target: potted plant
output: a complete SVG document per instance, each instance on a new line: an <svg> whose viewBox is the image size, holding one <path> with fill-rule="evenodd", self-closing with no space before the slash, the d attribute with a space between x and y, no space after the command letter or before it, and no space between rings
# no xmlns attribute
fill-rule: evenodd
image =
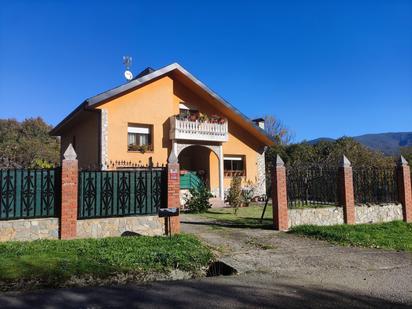
<svg viewBox="0 0 412 309"><path fill-rule="evenodd" d="M191 113L188 120L191 121L196 121L198 119L199 115L198 111L197 113Z"/></svg>
<svg viewBox="0 0 412 309"><path fill-rule="evenodd" d="M218 123L219 117L218 115L212 115L210 119L210 123Z"/></svg>
<svg viewBox="0 0 412 309"><path fill-rule="evenodd" d="M142 153L143 154L149 149L149 145L129 145L129 150L132 151L137 151Z"/></svg>
<svg viewBox="0 0 412 309"><path fill-rule="evenodd" d="M199 113L199 118L198 118L200 122L207 122L209 119L207 115L202 113Z"/></svg>

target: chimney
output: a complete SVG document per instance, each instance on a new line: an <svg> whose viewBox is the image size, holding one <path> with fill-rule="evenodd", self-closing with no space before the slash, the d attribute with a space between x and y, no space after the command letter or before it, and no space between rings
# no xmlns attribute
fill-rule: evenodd
<svg viewBox="0 0 412 309"><path fill-rule="evenodd" d="M262 129L264 130L265 128L264 122L265 122L263 118L258 118L256 119L251 120L256 124L254 125L256 125Z"/></svg>

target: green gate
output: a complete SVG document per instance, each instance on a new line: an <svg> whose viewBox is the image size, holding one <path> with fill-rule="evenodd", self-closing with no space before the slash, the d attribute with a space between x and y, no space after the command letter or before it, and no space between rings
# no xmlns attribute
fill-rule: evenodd
<svg viewBox="0 0 412 309"><path fill-rule="evenodd" d="M189 171L184 174L181 174L180 177L180 189L190 189L197 188L202 185L203 182L199 176L197 176L197 173L192 171Z"/></svg>
<svg viewBox="0 0 412 309"><path fill-rule="evenodd" d="M159 208L167 207L167 172L165 168L149 168L145 169L118 171L83 171L79 172L79 196L78 219L145 215L157 214Z"/></svg>
<svg viewBox="0 0 412 309"><path fill-rule="evenodd" d="M29 218L57 217L58 211L60 205L61 187L61 171L59 167L54 169L16 169L0 170L0 220L7 220Z"/></svg>

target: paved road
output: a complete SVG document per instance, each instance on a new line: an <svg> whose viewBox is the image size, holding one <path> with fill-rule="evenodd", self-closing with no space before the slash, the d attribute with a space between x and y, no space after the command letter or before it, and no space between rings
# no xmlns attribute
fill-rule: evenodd
<svg viewBox="0 0 412 309"><path fill-rule="evenodd" d="M227 308L344 308L411 308L406 305L396 303L379 298L351 292L349 293L341 289L335 289L302 283L292 284L287 279L277 278L267 275L248 274L231 277L219 277L194 280L167 282L161 282L152 284L106 288L102 287L94 288L65 289L41 291L15 295L0 296L0 308Z"/></svg>
<svg viewBox="0 0 412 309"><path fill-rule="evenodd" d="M23 293L7 293L0 296L0 308L196 308L254 308L258 307L289 308L300 308L304 307L317 308L412 308L412 254L380 250L338 247L327 243L262 229L245 229L224 226L191 216L184 218L183 231L195 233L210 245L225 262L235 267L239 271L238 275L227 277L216 277L182 281L165 282L117 287L80 288L38 291Z"/></svg>

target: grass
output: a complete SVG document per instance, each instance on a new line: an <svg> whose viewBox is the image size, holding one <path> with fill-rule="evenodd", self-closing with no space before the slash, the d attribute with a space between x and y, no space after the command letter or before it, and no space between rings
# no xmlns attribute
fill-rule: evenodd
<svg viewBox="0 0 412 309"><path fill-rule="evenodd" d="M304 225L293 227L290 232L296 234L308 236L329 241L341 245L366 247L392 249L403 251L412 251L412 224L399 221L387 222L389 223L371 224L347 225L321 226Z"/></svg>
<svg viewBox="0 0 412 309"><path fill-rule="evenodd" d="M263 223L259 222L261 217L263 209L263 205L252 204L248 207L238 208L237 214L235 216L233 208L218 208L208 209L206 212L197 214L195 215L205 217L203 218L213 219L219 222L231 224L241 225L247 227L260 227L263 225L272 225L272 208L270 203L267 207L264 218Z"/></svg>
<svg viewBox="0 0 412 309"><path fill-rule="evenodd" d="M0 244L0 281L4 287L6 282L27 281L39 281L41 286L58 286L73 277L91 276L95 278L106 278L118 274L135 273L133 274L163 273L173 269L178 269L191 272L197 272L209 263L212 258L212 252L193 236L185 234L174 236L170 239L166 237L125 237L97 239L70 240L66 241L54 240L42 240L30 242L8 242Z"/></svg>
<svg viewBox="0 0 412 309"><path fill-rule="evenodd" d="M253 228L256 227L268 227L273 224L272 217L272 207L271 203L268 203L262 223L260 220L264 206L263 204L252 203L249 207L238 208L238 211L236 215L234 213L234 208L217 208L209 209L203 213L198 213L195 215L205 217L203 218L213 219L219 222L223 223L239 225L240 226ZM293 208L297 209L308 208L316 208L333 207L337 207L334 205L308 205L298 204Z"/></svg>

